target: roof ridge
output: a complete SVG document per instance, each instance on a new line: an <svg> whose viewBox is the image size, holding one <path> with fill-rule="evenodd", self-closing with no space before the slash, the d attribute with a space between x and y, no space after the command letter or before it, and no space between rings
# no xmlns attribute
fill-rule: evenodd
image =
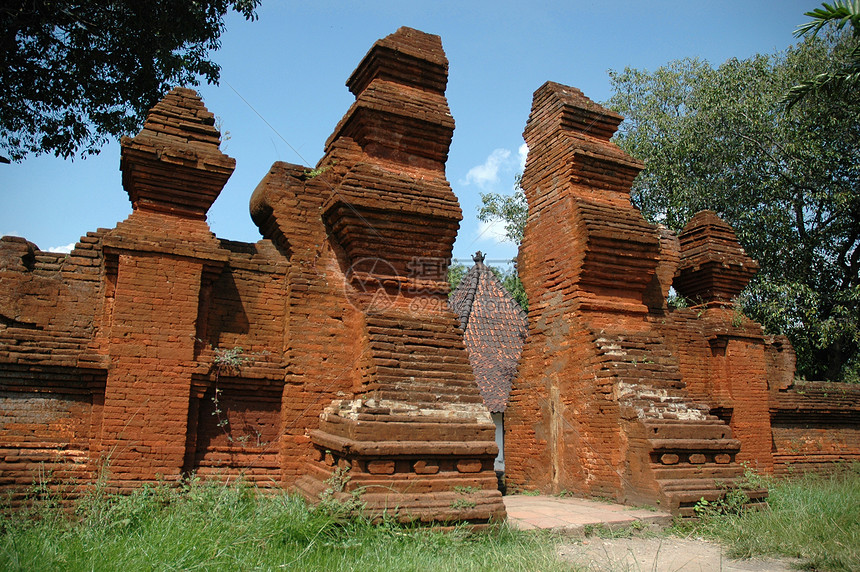
<svg viewBox="0 0 860 572"><path fill-rule="evenodd" d="M461 328L465 334L472 311L480 280L480 270L479 266L483 266L483 264L477 263L471 267L460 282L464 282L468 278L473 278L470 282L466 282L466 292L463 299L464 307L462 312L460 312L461 324Z"/></svg>

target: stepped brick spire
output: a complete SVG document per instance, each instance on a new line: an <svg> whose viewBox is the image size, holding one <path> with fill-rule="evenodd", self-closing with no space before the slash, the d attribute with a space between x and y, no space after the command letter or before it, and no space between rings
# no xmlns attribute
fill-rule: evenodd
<svg viewBox="0 0 860 572"><path fill-rule="evenodd" d="M123 185L128 193L134 209L171 212L191 217L203 218L234 170L236 161L219 151L220 133L214 126L215 116L207 110L199 96L194 90L176 87L151 109L141 132L133 138L125 137L121 141L122 150L121 169L123 173Z"/></svg>
<svg viewBox="0 0 860 572"><path fill-rule="evenodd" d="M550 82L537 89L524 135L530 150L521 182L530 208L519 258L520 275L529 299L529 331L506 415L506 467L510 484L552 492L575 490L586 493L611 495L621 500L656 502L680 514L691 511L689 496L715 498L723 493L713 478L735 479L741 472L734 460L741 442L732 438L732 429L689 396L682 377L688 358L681 359L668 341L675 337L665 299L679 256L678 241L666 230L651 226L630 202L630 185L643 166L609 141L622 117L590 101L577 89Z"/></svg>
<svg viewBox="0 0 860 572"><path fill-rule="evenodd" d="M447 269L462 212L445 176L445 165L454 125L444 93L447 80L447 62L439 37L408 28L402 28L374 44L346 84L357 98L326 143L326 154L314 170L279 163L259 186L252 200L252 214L262 232L290 252L293 277L288 303L299 321L290 331L307 331L306 339L296 342L288 384L312 384L338 392L317 410L318 428L306 432L315 451L297 471L304 475L295 482L311 501L330 488L331 478L342 473L350 477L341 495L365 488L362 500L369 512L393 511L403 520L485 522L505 515L492 464L498 450L494 438L495 428L474 379L456 315L447 307ZM327 325L308 331L302 309L310 307L339 318L337 331ZM349 361L342 368L320 367L320 348L338 347L338 356ZM474 488L464 504L458 502L455 486Z"/></svg>
<svg viewBox="0 0 860 572"><path fill-rule="evenodd" d="M523 135L530 151L521 183L530 206L531 228L542 227L541 218L560 220L567 238L563 241L547 240L560 231L547 227L534 234L526 234L523 245L523 252L539 252L540 260L526 254L524 267L540 272L550 271L547 262L559 258L567 260L570 270L567 287L579 304L606 309L612 307L621 312L645 312L645 292L653 278L659 256L660 244L657 232L630 203L629 195L631 183L643 166L609 141L621 120L619 115L594 103L577 89L548 81L535 92L533 106ZM543 247L535 249L534 240L542 243Z"/></svg>
<svg viewBox="0 0 860 572"><path fill-rule="evenodd" d="M389 280L410 275L414 257L443 260L449 258L461 217L460 207L445 177L444 167L454 128L444 91L447 79L447 63L439 37L408 28L400 28L397 32L375 43L346 84L357 98L326 143L327 156L319 163L345 173L337 189L324 206L326 222L352 262L371 257L383 257L389 264L377 267L377 271L385 271ZM382 211L399 214L383 221L378 218ZM443 282L447 277L437 273L426 278Z"/></svg>
<svg viewBox="0 0 860 572"><path fill-rule="evenodd" d="M701 211L690 220L679 236L681 248L681 261L673 284L678 293L697 304L720 305L729 304L743 289L759 269L759 264L745 253L739 244L733 229L712 211Z"/></svg>

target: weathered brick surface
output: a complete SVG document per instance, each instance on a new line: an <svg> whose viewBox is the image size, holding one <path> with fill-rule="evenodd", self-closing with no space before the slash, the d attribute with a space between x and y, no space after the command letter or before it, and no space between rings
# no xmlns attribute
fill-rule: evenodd
<svg viewBox="0 0 860 572"><path fill-rule="evenodd" d="M711 211L702 211L692 218L680 235L680 262L674 283L679 292L697 304L694 308L674 310L665 325L661 327L679 355L682 377L691 396L708 407L711 412L730 425L734 436L742 445L736 459L761 472L770 472L774 469L769 437L768 385L769 375L778 375L775 362L769 356L777 351L773 340L765 335L760 325L748 319L732 306L732 299L737 296L758 269L758 263L748 257L740 247L732 229Z"/></svg>
<svg viewBox="0 0 860 572"><path fill-rule="evenodd" d="M341 275L336 257L328 244L326 230L320 216L322 202L330 192L323 175L310 178L305 174L309 168L277 162L258 186L252 198L252 216L264 235L270 237L282 252L289 253L290 261L284 292L280 298L283 304L283 335L289 340L284 345L285 374L280 424L281 444L278 450L283 484L291 485L307 471L306 466L318 457L307 433L319 426L319 417L324 407L339 396L351 395L358 383L360 349L354 346L354 330L360 319L358 312L344 296L345 280Z"/></svg>
<svg viewBox="0 0 860 572"><path fill-rule="evenodd" d="M693 220L691 230L676 240L668 231L650 226L629 203L630 184L642 166L608 141L622 118L595 104L575 89L549 82L537 90L524 135L530 150L522 182L530 208L520 259L520 273L529 298L529 334L506 418L506 465L509 486L555 492L570 490L638 502L658 502L683 515L702 497L714 498L721 493L718 483L730 481L742 472L736 461L742 442L767 433L767 389L764 351L759 330L756 348L744 340L727 340L730 368L716 364L704 371L701 358L681 350L682 343L699 350L709 350L708 334L723 335L724 316L704 318L682 332L664 303L673 276L682 276L698 288L695 293L714 301L723 293L742 289L748 276L740 271L726 277L721 271L728 264L752 266L738 246L726 237L724 223L704 214ZM688 392L684 376L698 374L705 385L744 384L744 401L734 401L738 414L731 428ZM769 451L748 446L746 457L768 463ZM705 280L696 278L703 272L709 273Z"/></svg>
<svg viewBox="0 0 860 572"><path fill-rule="evenodd" d="M697 303L706 303L710 306L720 306L733 300L743 289L759 268L758 262L748 257L738 243L732 228L718 217L713 211L700 211L689 221L679 237L682 254L673 284L680 295Z"/></svg>
<svg viewBox="0 0 860 572"><path fill-rule="evenodd" d="M142 482L177 479L192 472L211 478L243 477L263 485L296 486L313 501L339 477L347 484L340 495L362 488L368 511L396 511L404 520L485 522L505 516L493 469L495 430L474 381L456 315L447 306L447 267L462 212L443 172L454 126L446 101L447 62L438 37L405 28L375 44L346 84L357 98L330 138L317 170L276 162L251 196L251 214L265 238L253 245L217 239L208 228L205 215L234 168L234 160L221 153L214 118L192 90L176 88L153 108L140 134L123 140L121 170L133 213L114 228L87 235L69 256L45 254L23 239L7 237L0 244L0 280L7 295L0 297L0 445L4 454L0 487L21 488L47 466L59 482L92 480L100 466L107 467L111 486L123 490ZM474 489L465 503L458 486Z"/></svg>
<svg viewBox="0 0 860 572"><path fill-rule="evenodd" d="M91 482L101 468L107 468L112 486L122 489L140 482L178 478L185 472L225 475L242 474L262 482L277 482L280 405L284 382L284 295L289 262L267 239L251 245L216 240L205 221L206 212L230 174L235 161L220 152L213 117L192 90L175 89L152 110L139 136L123 139L123 184L132 202L133 213L113 229L86 234L68 256L42 252L24 240L6 236L0 243L0 277L4 293L0 306L0 392L4 405L0 433L7 460L2 472L2 484L20 487L46 475L58 483ZM248 358L237 371L226 372L216 385L214 348L228 349L242 346ZM221 392L219 403L225 423L213 414L215 389Z"/></svg>
<svg viewBox="0 0 860 572"><path fill-rule="evenodd" d="M772 427L774 471L776 475L790 475L810 471L830 471L840 463L860 462L860 387L854 384L843 384L820 382L797 382L788 387L771 387L770 408Z"/></svg>
<svg viewBox="0 0 860 572"><path fill-rule="evenodd" d="M357 98L326 143L326 153L315 171L278 163L258 188L253 199L254 219L265 234L292 252L292 267L303 274L289 300L303 333L293 349L287 383L295 376L297 390L314 384L313 401L302 411L314 418L298 427L311 441L297 439L299 488L312 501L337 478L348 479L341 494L363 489L362 499L370 512L395 511L402 520L462 520L480 522L505 516L492 465L497 452L492 421L475 384L456 315L447 307L447 267L462 211L445 177L444 166L454 127L444 94L447 78L447 62L438 37L405 28L375 43L346 84ZM466 505L457 502L457 485L479 489ZM338 348L336 355L320 350L330 344Z"/></svg>
<svg viewBox="0 0 860 572"><path fill-rule="evenodd" d="M79 492L76 485L93 481L96 477L94 430L100 423L104 385L104 373L61 367L4 364L0 371L0 479L0 489L16 504L31 490L33 484L43 484L60 493L73 495Z"/></svg>
<svg viewBox="0 0 860 572"><path fill-rule="evenodd" d="M152 110L140 134L122 141L123 185L132 203L132 214L114 228L87 233L69 255L46 253L20 237L0 238L0 490L17 504L35 481L72 496L103 473L116 490L193 473L212 478L245 478L264 486L295 487L312 500L326 489L340 499L360 489L370 512L395 511L403 520L484 522L505 516L493 469L494 427L473 377L458 316L447 306L446 270L462 212L443 171L454 126L445 97L448 65L438 37L405 28L375 43L346 84L357 99L337 126L317 168L275 163L251 196L251 213L264 238L253 245L219 239L210 232L205 216L236 163L221 152L213 117L193 91L177 87ZM621 119L566 86L549 83L538 89L525 135L530 151L523 182L530 210L519 266L529 299L529 334L506 414L506 468L513 488L576 491L634 501L660 502L683 515L703 496L712 498L741 471L738 460L777 474L831 468L836 461L860 460L857 388L835 384L794 383L794 354L786 338L763 335L761 327L734 311L730 302L758 267L739 247L731 229L711 212L697 214L679 237L647 223L629 202L629 186L642 166L608 141ZM692 309L669 309L665 297L673 280L678 291L697 301Z"/></svg>
<svg viewBox="0 0 860 572"><path fill-rule="evenodd" d="M93 481L97 473L97 444L94 437L101 421L105 381L105 360L91 349L101 282L101 236L107 231L101 230L83 237L69 256L39 251L33 244L16 237L3 237L0 242L0 399L0 488L17 504L33 484L41 484L70 495L77 494L77 484Z"/></svg>

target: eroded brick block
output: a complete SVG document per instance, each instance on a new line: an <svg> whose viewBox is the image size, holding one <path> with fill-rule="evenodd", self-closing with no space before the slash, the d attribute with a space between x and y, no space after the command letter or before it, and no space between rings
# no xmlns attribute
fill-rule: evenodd
<svg viewBox="0 0 860 572"><path fill-rule="evenodd" d="M368 473L378 475L383 474L392 475L395 471L395 462L391 460L377 460L368 462L366 467Z"/></svg>
<svg viewBox="0 0 860 572"><path fill-rule="evenodd" d="M413 470L418 474L434 474L438 473L439 469L439 465L434 461L426 461L422 460L420 461L416 461L413 465Z"/></svg>
<svg viewBox="0 0 860 572"><path fill-rule="evenodd" d="M476 473L481 471L483 466L482 461L475 459L462 459L457 462L457 470L462 473Z"/></svg>

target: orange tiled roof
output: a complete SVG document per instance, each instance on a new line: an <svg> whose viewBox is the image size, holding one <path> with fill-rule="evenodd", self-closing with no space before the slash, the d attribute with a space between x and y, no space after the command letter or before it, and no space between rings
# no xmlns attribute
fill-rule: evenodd
<svg viewBox="0 0 860 572"><path fill-rule="evenodd" d="M465 275L451 296L449 303L459 317L475 378L485 404L491 412L502 412L506 409L513 379L516 374L517 366L527 332L527 318L525 313L503 286L492 270L483 263L484 257L479 251L474 257L475 264Z"/></svg>

